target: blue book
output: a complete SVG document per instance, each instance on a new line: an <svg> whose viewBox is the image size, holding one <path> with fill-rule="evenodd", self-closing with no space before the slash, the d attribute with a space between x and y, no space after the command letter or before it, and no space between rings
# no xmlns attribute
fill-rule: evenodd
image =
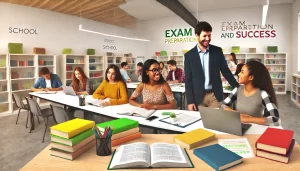
<svg viewBox="0 0 300 171"><path fill-rule="evenodd" d="M196 156L205 162L213 168L218 171L227 169L236 165L242 163L242 157L219 145L220 144L215 144L213 145L208 146L201 148L195 149L193 152Z"/></svg>

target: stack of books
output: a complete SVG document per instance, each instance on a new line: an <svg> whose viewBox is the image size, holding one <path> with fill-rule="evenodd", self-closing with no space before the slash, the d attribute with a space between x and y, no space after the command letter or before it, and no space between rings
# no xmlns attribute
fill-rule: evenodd
<svg viewBox="0 0 300 171"><path fill-rule="evenodd" d="M95 141L95 136L92 129L90 129L94 127L95 123L94 121L86 120L78 118L72 120L55 125L50 128L51 132L51 144L50 155L53 156L59 157L70 160L73 160L89 149L95 146L96 142Z"/></svg>
<svg viewBox="0 0 300 171"><path fill-rule="evenodd" d="M293 137L294 132L290 130L279 129L273 128L267 128L267 129L260 137L257 141L255 145L256 149L256 154L257 156L269 159L280 162L287 163L288 163L292 153L294 147L295 141Z"/></svg>
<svg viewBox="0 0 300 171"><path fill-rule="evenodd" d="M102 133L104 132L105 128L105 127L109 126L109 127L113 128L113 131L111 139L112 145L112 146L116 146L132 140L137 139L141 137L141 133L139 130L139 124L137 121L125 118L122 118L118 119L102 123L100 123L96 125L101 132Z"/></svg>

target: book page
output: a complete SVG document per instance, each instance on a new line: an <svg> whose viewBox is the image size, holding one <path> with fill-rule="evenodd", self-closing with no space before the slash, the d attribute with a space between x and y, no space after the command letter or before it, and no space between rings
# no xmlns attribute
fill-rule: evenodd
<svg viewBox="0 0 300 171"><path fill-rule="evenodd" d="M107 98L103 100L94 99L92 96L87 96L86 99L86 103L97 106L101 107L103 107L99 104L104 101L108 101L111 99Z"/></svg>
<svg viewBox="0 0 300 171"><path fill-rule="evenodd" d="M148 144L144 143L132 143L134 144L123 145L119 147L116 152L112 161L110 168L124 168L143 167L149 167L150 165L150 149Z"/></svg>
<svg viewBox="0 0 300 171"><path fill-rule="evenodd" d="M151 152L151 162L152 164L160 162L164 162L179 163L187 163L187 162L180 147L181 146L175 145L177 144L159 143L155 143L150 146Z"/></svg>
<svg viewBox="0 0 300 171"><path fill-rule="evenodd" d="M34 93L38 94L56 94L58 92L56 91L41 91L37 92Z"/></svg>
<svg viewBox="0 0 300 171"><path fill-rule="evenodd" d="M133 112L133 115L139 116L147 118L148 117L156 111L154 110L149 110L142 108L137 107Z"/></svg>
<svg viewBox="0 0 300 171"><path fill-rule="evenodd" d="M244 158L251 158L255 157L251 147L247 139L245 138L241 138L243 139L220 139L218 140L218 144L235 153L240 156Z"/></svg>

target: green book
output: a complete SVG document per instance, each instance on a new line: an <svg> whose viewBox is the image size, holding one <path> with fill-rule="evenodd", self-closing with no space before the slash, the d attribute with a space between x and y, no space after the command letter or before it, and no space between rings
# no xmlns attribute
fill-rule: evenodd
<svg viewBox="0 0 300 171"><path fill-rule="evenodd" d="M118 119L102 123L96 124L96 125L102 133L103 131L104 133L105 127L109 126L113 128L113 133L111 134L116 134L121 132L126 131L130 129L138 127L139 123L137 121L126 118L122 118Z"/></svg>
<svg viewBox="0 0 300 171"><path fill-rule="evenodd" d="M89 129L69 139L61 137L51 134L51 141L54 142L67 145L69 146L73 146L79 143L92 135L93 135L93 130L91 129Z"/></svg>
<svg viewBox="0 0 300 171"><path fill-rule="evenodd" d="M232 52L235 53L240 53L240 46L232 46Z"/></svg>
<svg viewBox="0 0 300 171"><path fill-rule="evenodd" d="M278 52L278 47L276 46L268 46L267 48L267 52Z"/></svg>

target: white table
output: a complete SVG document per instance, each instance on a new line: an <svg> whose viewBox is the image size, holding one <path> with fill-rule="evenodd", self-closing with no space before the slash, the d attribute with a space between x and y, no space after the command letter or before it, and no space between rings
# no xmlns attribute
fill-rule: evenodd
<svg viewBox="0 0 300 171"><path fill-rule="evenodd" d="M185 103L185 84L183 83L180 83L176 84L169 84L172 91L172 92L181 93L180 96L182 102L180 108L181 110L184 109L183 107ZM127 83L127 88L130 89L135 90L140 83L141 82L133 82L131 83ZM227 95L231 93L231 91L229 90L227 90L223 88L223 93Z"/></svg>
<svg viewBox="0 0 300 171"><path fill-rule="evenodd" d="M160 130L172 131L179 132L187 132L199 128L204 128L201 120L184 128L182 128L165 123L158 120L168 116L163 116L161 113L165 111L171 111L177 113L182 113L199 117L200 119L200 113L196 111L176 110L157 110L153 115L160 117L150 122L145 120L145 118L132 116L122 115L117 114L118 111L125 108L131 104L127 104L115 106L109 106L102 108L95 106L89 105L83 106L79 106L79 101L77 96L71 96L62 94L64 93L50 94L38 94L34 92L28 94L35 97L36 97L56 103L77 108L83 110L93 112L93 113L114 118L127 118L132 119L138 121L140 125ZM258 125L254 123L246 133L247 134L261 134L265 131L268 126ZM210 130L218 134L225 134L225 133L217 131ZM280 126L276 128L281 128Z"/></svg>

